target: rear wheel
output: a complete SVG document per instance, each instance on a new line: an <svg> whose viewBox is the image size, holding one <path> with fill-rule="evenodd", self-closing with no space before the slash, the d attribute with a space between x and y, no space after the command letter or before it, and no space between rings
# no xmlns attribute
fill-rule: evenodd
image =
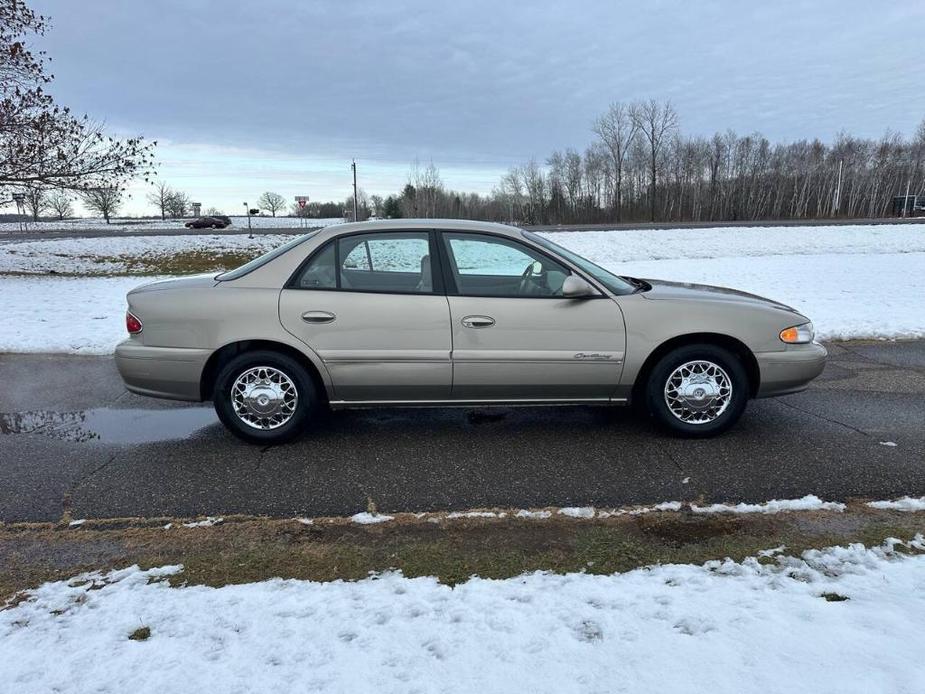
<svg viewBox="0 0 925 694"><path fill-rule="evenodd" d="M213 404L220 420L233 434L246 441L259 444L277 444L292 440L302 434L308 421L318 406L318 396L312 379L304 367L289 356L268 350L241 353L222 368L217 377L213 394Z"/></svg>
<svg viewBox="0 0 925 694"><path fill-rule="evenodd" d="M708 344L697 344L678 348L665 355L655 366L646 385L645 398L648 411L664 427L674 433L689 437L708 437L717 435L729 429L739 418L747 405L749 386L746 371L737 356L724 348Z"/></svg>

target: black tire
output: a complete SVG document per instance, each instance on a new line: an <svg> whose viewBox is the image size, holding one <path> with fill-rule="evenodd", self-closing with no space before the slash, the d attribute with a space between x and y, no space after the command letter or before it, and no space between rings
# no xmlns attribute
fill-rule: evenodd
<svg viewBox="0 0 925 694"><path fill-rule="evenodd" d="M274 445L294 440L303 434L312 416L319 408L319 399L316 387L310 375L298 361L284 354L268 350L258 350L240 354L233 358L218 373L213 392L213 405L220 420L236 437L251 443L266 445ZM289 420L276 428L262 429L249 425L236 413L232 403L231 390L237 378L250 369L263 366L270 367L285 375L295 387L297 395L295 408Z"/></svg>
<svg viewBox="0 0 925 694"><path fill-rule="evenodd" d="M675 349L660 359L651 372L645 387L645 404L650 415L656 419L660 426L677 435L690 438L707 438L723 433L736 423L744 411L749 397L749 384L746 371L739 358L730 351L718 346L709 344L692 344ZM691 361L708 361L720 367L729 378L732 388L731 396L727 406L715 419L706 423L689 423L674 414L666 401L665 390L668 380L677 368Z"/></svg>

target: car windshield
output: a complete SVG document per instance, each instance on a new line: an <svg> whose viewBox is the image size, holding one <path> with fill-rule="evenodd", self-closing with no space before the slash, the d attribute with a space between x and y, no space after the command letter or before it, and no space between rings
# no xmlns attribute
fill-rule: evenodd
<svg viewBox="0 0 925 694"><path fill-rule="evenodd" d="M218 275L214 278L219 281L227 281L237 279L253 271L297 246L306 241L317 234L318 230L315 230L292 240L234 269Z"/></svg>
<svg viewBox="0 0 925 694"><path fill-rule="evenodd" d="M533 232L522 230L524 236L534 242L554 252L567 260L584 272L591 276L602 284L609 290L615 294L621 295L633 293L636 289L630 282L610 272L575 253Z"/></svg>

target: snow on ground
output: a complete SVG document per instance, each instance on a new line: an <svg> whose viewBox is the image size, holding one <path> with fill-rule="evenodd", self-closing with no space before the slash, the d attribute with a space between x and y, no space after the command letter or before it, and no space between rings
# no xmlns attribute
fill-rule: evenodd
<svg viewBox="0 0 925 694"><path fill-rule="evenodd" d="M76 218L59 221L28 222L23 227L30 231L79 230L130 231L152 229L182 229L192 218L163 220L159 219L121 218L113 219L111 224L107 224L103 218ZM257 229L290 228L326 226L345 222L342 217L317 219L309 218L303 220L297 217L287 217L257 216L251 218L250 228ZM249 229L247 217L242 215L230 216L232 223L229 229ZM19 222L2 222L0 226L0 239L3 232L20 232Z"/></svg>
<svg viewBox="0 0 925 694"><path fill-rule="evenodd" d="M124 318L127 307L125 294L137 285L159 279L154 277L74 278L43 277L0 277L0 352L38 352L92 354L107 354L112 352L116 344L127 337Z"/></svg>
<svg viewBox="0 0 925 694"><path fill-rule="evenodd" d="M925 555L899 553L890 542L880 548L851 547L808 551L799 558L774 556L774 563L715 561L702 565L661 565L609 576L535 573L504 580L471 579L452 588L431 578L409 579L393 572L356 582L314 582L278 579L240 586L170 588L163 579L180 567L141 571L137 567L42 585L27 600L0 613L0 681L17 694L100 691L154 693L170 691L477 692L709 692L713 694L779 691L850 694L925 691L921 627L925 614ZM128 638L142 626L150 631L142 641ZM925 551L925 540L919 535L911 545Z"/></svg>
<svg viewBox="0 0 925 694"><path fill-rule="evenodd" d="M0 273L21 273L46 274L50 271L73 274L117 274L126 272L124 259L135 257L153 258L196 251L203 251L218 254L224 252L241 252L259 255L287 242L295 236L285 235L230 235L209 234L209 235L109 237L74 239L54 239L20 242L4 241L0 235ZM99 262L98 258L107 258L107 262Z"/></svg>
<svg viewBox="0 0 925 694"><path fill-rule="evenodd" d="M561 232L546 234L552 240L617 273L639 277L731 287L778 300L811 317L821 339L925 337L925 262L925 224L804 227L722 228L569 233Z"/></svg>
<svg viewBox="0 0 925 694"><path fill-rule="evenodd" d="M364 525L375 524L391 521L394 517L389 515L367 512L361 512L351 516L351 521L355 523Z"/></svg>
<svg viewBox="0 0 925 694"><path fill-rule="evenodd" d="M734 287L786 303L813 319L819 339L925 337L925 225L873 225L869 226L732 228L551 233L547 236L619 274ZM124 334L125 291L146 280L139 278L88 278L0 277L0 351L53 351L109 353ZM101 254L110 256L181 252L194 249L252 249L256 253L287 240L279 237L226 237L211 235L114 239L54 240L13 244L0 242L0 272L79 268L93 263L79 256ZM49 316L58 318L50 330Z"/></svg>
<svg viewBox="0 0 925 694"><path fill-rule="evenodd" d="M895 500L875 501L868 502L867 505L878 510L893 510L913 512L921 511L925 511L925 497L914 498L906 496Z"/></svg>
<svg viewBox="0 0 925 694"><path fill-rule="evenodd" d="M796 309L814 322L818 339L887 338L925 337L925 253L897 254L782 256L627 262L619 267L625 274L650 279L660 279L730 287L777 300Z"/></svg>
<svg viewBox="0 0 925 694"><path fill-rule="evenodd" d="M772 514L791 511L817 511L821 510L843 512L846 507L844 503L823 501L814 495L807 495L799 499L781 500L776 499L761 503L740 503L735 505L718 503L706 506L690 505L694 513L708 514L713 513L730 513L749 514L753 513Z"/></svg>
<svg viewBox="0 0 925 694"><path fill-rule="evenodd" d="M643 230L545 233L546 237L608 267L616 267L625 262L634 261L694 258L719 258L782 255L809 255L925 252L925 224L898 225L859 225L752 227L723 227L696 229Z"/></svg>

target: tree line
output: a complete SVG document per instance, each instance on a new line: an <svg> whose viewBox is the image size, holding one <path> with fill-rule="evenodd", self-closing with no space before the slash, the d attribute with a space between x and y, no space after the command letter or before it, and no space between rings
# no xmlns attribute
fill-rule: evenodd
<svg viewBox="0 0 925 694"><path fill-rule="evenodd" d="M535 160L510 168L489 196L447 190L436 167L413 164L404 191L386 199L383 216L468 218L536 224L597 223L629 221L718 221L889 216L893 211L893 196L925 194L925 119L910 139L892 131L877 140L840 133L831 144L815 139L774 144L758 132L743 136L730 131L707 137L682 135L678 115L670 102L649 101L613 104L591 124L594 140L581 152L571 149L553 151L542 165Z"/></svg>

